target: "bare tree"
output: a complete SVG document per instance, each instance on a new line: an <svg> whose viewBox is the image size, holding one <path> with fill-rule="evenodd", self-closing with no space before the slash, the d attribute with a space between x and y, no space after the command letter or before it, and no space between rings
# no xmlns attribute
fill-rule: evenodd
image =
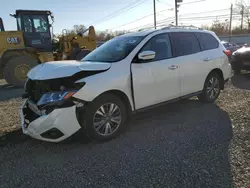
<svg viewBox="0 0 250 188"><path fill-rule="evenodd" d="M214 20L211 26L207 25L202 25L201 27L207 30L209 30L213 31L218 35L228 35L229 27L229 26L228 22L224 21L226 22L222 22L218 20Z"/></svg>
<svg viewBox="0 0 250 188"><path fill-rule="evenodd" d="M97 41L104 41L105 39L105 34L106 36L105 32L97 32L96 35Z"/></svg>
<svg viewBox="0 0 250 188"><path fill-rule="evenodd" d="M107 30L103 31L97 31L96 33L97 41L106 41L111 39L115 37L115 36L119 36L124 34L127 33L128 33L128 32L124 30L125 31L114 31L114 32Z"/></svg>
<svg viewBox="0 0 250 188"><path fill-rule="evenodd" d="M79 33L83 34L83 33L86 29L87 28L83 25L82 24L78 25L74 25L73 28L74 33L77 33L75 34Z"/></svg>
<svg viewBox="0 0 250 188"><path fill-rule="evenodd" d="M243 26L244 24L248 26L247 27L248 31L250 28L250 2L248 1L241 0L237 0L235 4L234 14L235 13L242 15L243 15Z"/></svg>
<svg viewBox="0 0 250 188"><path fill-rule="evenodd" d="M228 34L228 24L225 22L220 22L219 20L215 20L212 25L211 28L212 32L213 31L218 35L223 35Z"/></svg>
<svg viewBox="0 0 250 188"><path fill-rule="evenodd" d="M105 38L106 41L111 39L115 37L113 34L108 33Z"/></svg>

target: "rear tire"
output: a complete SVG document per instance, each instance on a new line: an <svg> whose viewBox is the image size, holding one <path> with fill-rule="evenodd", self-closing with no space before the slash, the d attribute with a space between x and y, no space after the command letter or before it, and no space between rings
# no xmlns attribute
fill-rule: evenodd
<svg viewBox="0 0 250 188"><path fill-rule="evenodd" d="M23 87L27 78L27 74L30 69L37 65L38 65L38 61L35 59L31 57L24 55L22 56L14 57L8 60L8 61L5 65L5 66L3 70L3 74L6 81L10 84L16 86Z"/></svg>
<svg viewBox="0 0 250 188"><path fill-rule="evenodd" d="M220 93L221 87L222 89L221 83L224 83L220 80L222 79L220 75L216 72L213 72L209 74L205 81L203 90L201 94L197 96L200 101L207 103L211 103L215 101L218 97Z"/></svg>
<svg viewBox="0 0 250 188"><path fill-rule="evenodd" d="M122 100L120 98L113 94L103 94L85 107L85 112L81 114L82 118L81 125L83 128L85 132L85 134L93 140L98 141L106 141L111 139L117 136L124 127L126 123L128 114L127 113L126 107Z"/></svg>

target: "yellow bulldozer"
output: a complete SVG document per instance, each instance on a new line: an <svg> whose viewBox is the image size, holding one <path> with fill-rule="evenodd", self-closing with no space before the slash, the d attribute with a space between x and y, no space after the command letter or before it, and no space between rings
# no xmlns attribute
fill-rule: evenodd
<svg viewBox="0 0 250 188"><path fill-rule="evenodd" d="M17 31L5 31L2 19L0 17L0 73L9 84L17 86L23 86L26 80L28 71L38 64L56 60L79 60L89 53L91 51L96 48L96 36L94 27L90 26L88 29L81 33L75 34L68 34L65 29L60 37L59 35L57 42L52 42L52 25L54 21L54 17L51 11L31 10L16 10L15 14L11 14L12 17L16 18L17 22ZM88 35L82 35L88 31Z"/></svg>

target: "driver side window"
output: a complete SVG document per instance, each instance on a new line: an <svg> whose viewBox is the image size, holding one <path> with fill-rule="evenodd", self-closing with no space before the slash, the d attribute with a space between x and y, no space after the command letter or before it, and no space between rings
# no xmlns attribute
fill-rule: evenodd
<svg viewBox="0 0 250 188"><path fill-rule="evenodd" d="M151 50L149 51L153 51L157 54L155 54L155 58L151 61L157 61L167 59L172 57L172 53L170 41L168 34L160 34L151 38L144 46L140 51L141 52Z"/></svg>
<svg viewBox="0 0 250 188"><path fill-rule="evenodd" d="M34 26L35 32L47 32L48 26L46 20L47 19L43 17L45 16L34 16L33 19Z"/></svg>

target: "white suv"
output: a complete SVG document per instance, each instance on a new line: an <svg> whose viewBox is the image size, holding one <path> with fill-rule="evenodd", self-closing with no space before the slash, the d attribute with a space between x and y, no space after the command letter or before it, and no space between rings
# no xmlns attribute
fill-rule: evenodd
<svg viewBox="0 0 250 188"><path fill-rule="evenodd" d="M220 42L217 36L212 32L199 29L173 28L164 28L164 29L126 34L115 38L107 42L89 54L80 61L61 61L44 63L33 68L28 74L28 79L25 86L26 93L22 96L26 99L21 112L23 132L34 138L52 142L60 142L80 130L84 131L86 135L95 140L101 141L110 139L116 136L125 125L132 112L136 112L174 100L196 96L203 102L212 102L216 100L224 86L225 81L229 79L231 68L228 57L229 53Z"/></svg>

